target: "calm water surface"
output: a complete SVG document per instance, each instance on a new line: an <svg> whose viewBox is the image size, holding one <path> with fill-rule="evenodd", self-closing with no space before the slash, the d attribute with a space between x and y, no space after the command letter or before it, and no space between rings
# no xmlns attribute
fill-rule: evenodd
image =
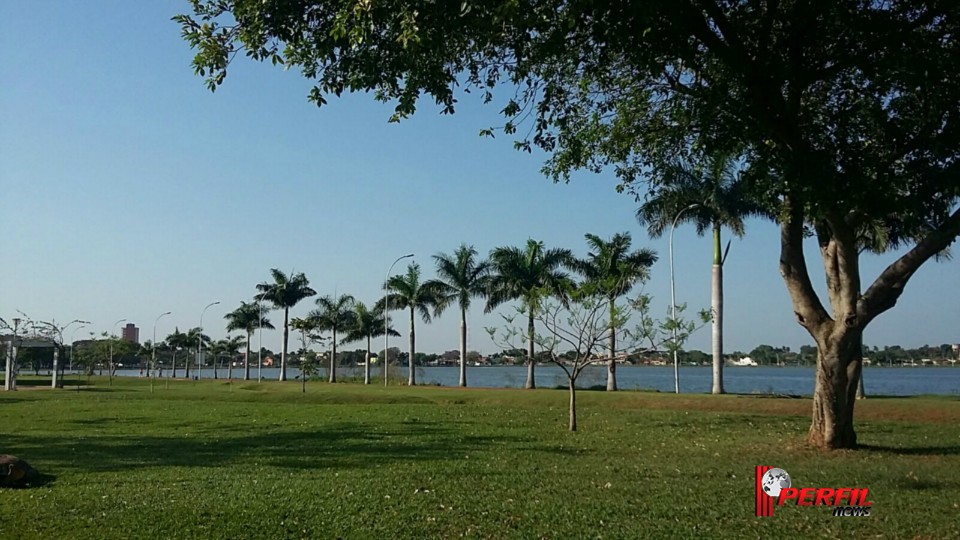
<svg viewBox="0 0 960 540"><path fill-rule="evenodd" d="M867 395L896 395L903 396L927 394L960 396L960 367L923 367L909 368L869 367L864 370L864 382ZM732 393L771 393L801 395L811 395L814 388L814 367L726 367L724 371L725 390ZM617 371L618 387L625 390L636 389L672 392L674 387L673 368L668 366L639 367L635 366L620 366ZM467 373L468 385L474 387L521 388L526 380L526 366L499 366L495 367L469 367ZM680 367L680 390L685 393L707 393L711 390L712 372L710 366L690 367ZM418 384L457 386L459 379L458 367L420 367L418 371ZM536 382L539 387L551 387L564 384L566 379L562 370L556 366L542 365L536 367ZM606 369L602 366L592 366L584 371L578 380L578 388L606 384ZM279 368L262 368L263 379L276 380L279 374ZM338 375L342 377L363 374L361 368L339 368ZM139 370L118 370L118 376L140 376ZM288 369L288 378L293 379L299 376L298 369ZM218 369L217 378L227 379L227 369ZM211 378L214 372L208 368L202 371L202 378ZM233 368L234 379L242 378L242 369ZM372 368L372 377L377 381L380 373L377 368ZM257 368L251 368L251 377L256 380ZM170 373L168 368L163 374L166 378ZM177 374L183 376L182 367Z"/></svg>

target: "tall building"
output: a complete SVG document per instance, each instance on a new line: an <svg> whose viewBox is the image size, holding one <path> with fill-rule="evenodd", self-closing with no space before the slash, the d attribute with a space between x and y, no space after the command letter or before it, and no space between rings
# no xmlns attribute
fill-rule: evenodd
<svg viewBox="0 0 960 540"><path fill-rule="evenodd" d="M139 343L139 329L132 323L127 323L122 329L122 340L134 343Z"/></svg>

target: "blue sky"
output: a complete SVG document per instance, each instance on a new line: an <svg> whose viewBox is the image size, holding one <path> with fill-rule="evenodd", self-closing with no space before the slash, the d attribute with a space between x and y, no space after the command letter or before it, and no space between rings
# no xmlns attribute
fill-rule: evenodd
<svg viewBox="0 0 960 540"><path fill-rule="evenodd" d="M123 317L139 325L142 339L150 339L156 315L172 310L158 325L157 336L198 325L201 309L213 300L223 302L207 311L203 327L215 337L223 337L222 315L253 295L255 284L268 278L270 267L305 272L319 294L349 293L369 303L377 299L387 267L397 256L412 252L431 277L432 255L468 242L484 253L499 245L520 245L530 237L584 254L583 233L632 232L637 247L653 247L661 256L644 291L654 296L655 315L665 314L670 302L666 239L650 240L633 218L636 205L631 197L616 194L613 174L580 174L569 185L555 185L538 173L544 157L513 151L510 138L483 139L477 131L498 122L497 110L464 95L458 114L444 117L427 101L414 118L398 125L386 123L392 108L364 94L347 96L319 110L305 99L310 85L296 72L240 60L233 65L224 86L212 94L190 68L192 53L169 17L189 9L187 1L0 1L0 202L0 254L0 317L9 318L18 309L37 319L88 319L98 334ZM760 343L797 347L811 340L793 320L789 299L777 270L778 236L774 224L751 221L746 238L734 241L726 268L726 349L748 351ZM896 308L877 319L866 332L868 345L960 343L960 262L928 263L915 275ZM698 309L709 306L711 243L686 227L676 230L675 257L678 300ZM453 311L418 331L418 350L437 351L458 348L457 317ZM482 327L499 323L499 317L483 314L479 304L471 311L470 349L495 352ZM864 281L872 280L893 255L863 260ZM814 245L809 250L810 270L822 292L822 271ZM709 349L709 328L693 336L689 347ZM278 350L281 332L266 333L264 345ZM292 312L301 316L313 306L307 301Z"/></svg>

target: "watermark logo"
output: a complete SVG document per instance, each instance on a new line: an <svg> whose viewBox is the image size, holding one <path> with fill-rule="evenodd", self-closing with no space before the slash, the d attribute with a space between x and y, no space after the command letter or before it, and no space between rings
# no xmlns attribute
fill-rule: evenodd
<svg viewBox="0 0 960 540"><path fill-rule="evenodd" d="M775 506L782 506L789 503L799 506L832 506L834 517L866 517L870 515L873 502L866 500L870 489L845 487L829 488L794 488L790 476L784 469L768 466L757 466L755 484L755 512L758 517L773 516Z"/></svg>

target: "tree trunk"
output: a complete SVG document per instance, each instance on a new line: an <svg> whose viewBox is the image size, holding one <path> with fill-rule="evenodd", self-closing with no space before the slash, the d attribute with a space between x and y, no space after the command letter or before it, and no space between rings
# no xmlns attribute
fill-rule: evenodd
<svg viewBox="0 0 960 540"><path fill-rule="evenodd" d="M286 362L288 345L289 329L289 308L284 308L284 326L281 361L281 368L278 381L287 381L286 372Z"/></svg>
<svg viewBox="0 0 960 540"><path fill-rule="evenodd" d="M171 378L175 379L176 377L176 351L175 347L173 351L172 362L172 373Z"/></svg>
<svg viewBox="0 0 960 540"><path fill-rule="evenodd" d="M608 374L606 391L617 391L616 372L616 338L615 315L615 306L614 299L610 298L610 324Z"/></svg>
<svg viewBox="0 0 960 540"><path fill-rule="evenodd" d="M569 431L577 431L576 402L576 392L574 379L568 377L569 387Z"/></svg>
<svg viewBox="0 0 960 540"><path fill-rule="evenodd" d="M410 307L410 334L409 338L410 348L410 352L408 362L409 371L408 386L415 386L416 382L415 373L415 315L414 308Z"/></svg>
<svg viewBox="0 0 960 540"><path fill-rule="evenodd" d="M835 336L827 336L817 340L818 352L815 389L813 400L813 417L807 440L813 445L825 449L856 448L857 440L853 425L854 408L857 383L860 376L862 356L857 348L860 342L861 330L854 328L847 328L839 339Z"/></svg>
<svg viewBox="0 0 960 540"><path fill-rule="evenodd" d="M329 370L329 383L336 383L336 345L337 347L336 338L336 330L334 330L333 333L332 347Z"/></svg>
<svg viewBox="0 0 960 540"><path fill-rule="evenodd" d="M249 363L250 351L250 347L252 336L252 332L248 332L247 335L246 349L244 359L244 371L243 380L245 381L249 380L250 376L250 367Z"/></svg>
<svg viewBox="0 0 960 540"><path fill-rule="evenodd" d="M467 387L466 376L467 346L467 333L466 310L461 307L460 343L460 373L459 386L463 387Z"/></svg>
<svg viewBox="0 0 960 540"><path fill-rule="evenodd" d="M59 348L55 346L53 353L53 359L52 382L52 388L57 388L58 382L59 352Z"/></svg>
<svg viewBox="0 0 960 540"><path fill-rule="evenodd" d="M4 390L8 391L12 390L13 352L13 339L7 343L5 377Z"/></svg>
<svg viewBox="0 0 960 540"><path fill-rule="evenodd" d="M8 344L6 359L5 384L5 391L12 391L16 390L15 371L16 373L16 359L17 349L14 345L13 339Z"/></svg>
<svg viewBox="0 0 960 540"><path fill-rule="evenodd" d="M535 378L534 342L535 338L534 313L533 307L529 307L528 326L528 354L527 363L528 369L527 378L525 386L526 389L536 389Z"/></svg>
<svg viewBox="0 0 960 540"><path fill-rule="evenodd" d="M189 347L186 347L185 353L186 351L188 355L185 361L185 378L189 380L190 378L190 364L191 364L189 360Z"/></svg>
<svg viewBox="0 0 960 540"><path fill-rule="evenodd" d="M19 369L18 362L18 356L20 347L14 346L12 349L12 369L9 376L10 384L9 390L17 390L17 378Z"/></svg>
<svg viewBox="0 0 960 540"><path fill-rule="evenodd" d="M232 357L228 357L228 380L232 382L232 367L233 361L232 363L233 358Z"/></svg>
<svg viewBox="0 0 960 540"><path fill-rule="evenodd" d="M371 349L371 337L368 333L367 338L367 348L365 360L364 379L364 384L366 385L370 384L370 371Z"/></svg>
<svg viewBox="0 0 960 540"><path fill-rule="evenodd" d="M713 373L712 394L724 394L723 379L723 282L720 225L715 222L713 231L714 251L714 258L712 270L711 308L713 317L712 326L712 367Z"/></svg>

